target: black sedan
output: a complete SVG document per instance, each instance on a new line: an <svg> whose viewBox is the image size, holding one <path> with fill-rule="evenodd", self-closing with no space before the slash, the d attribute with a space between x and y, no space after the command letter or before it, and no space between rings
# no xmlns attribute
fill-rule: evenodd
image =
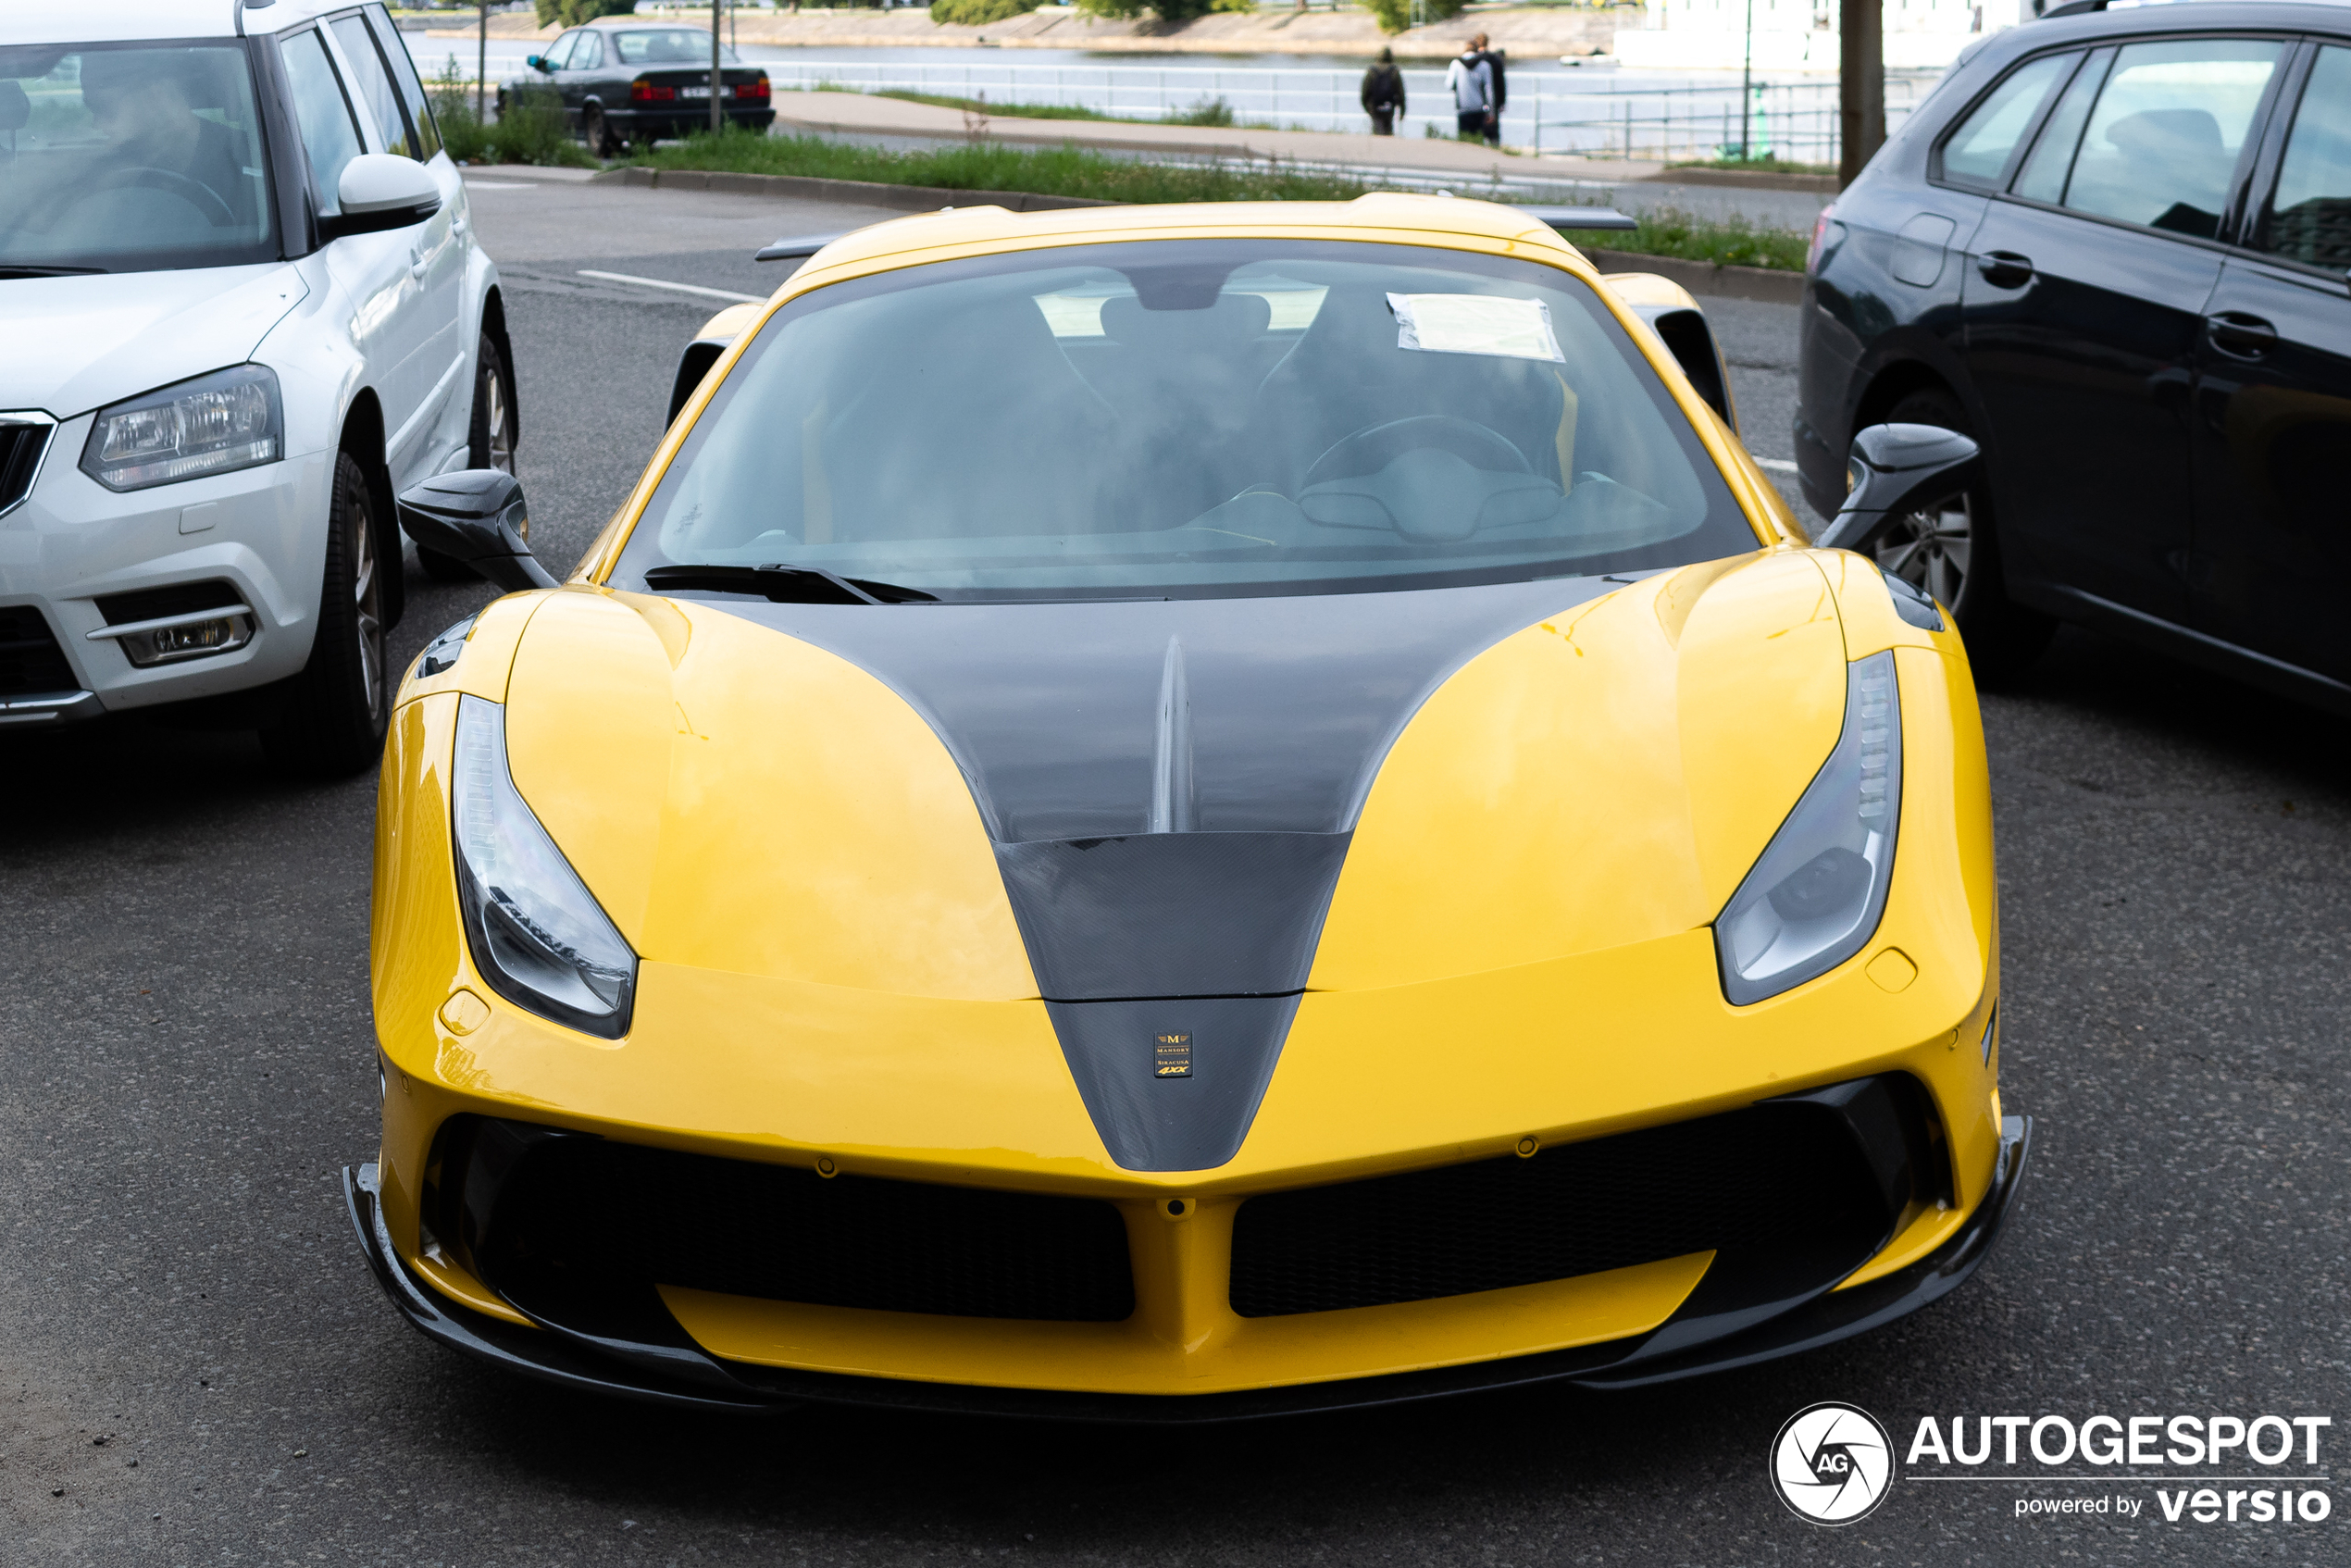
<svg viewBox="0 0 2351 1568"><path fill-rule="evenodd" d="M2351 713L2351 619L2340 608L2351 542L2344 485L2351 440L2351 7L2211 0L2104 12L2102 0L2082 0L1985 41L1962 60L1824 216L1815 235L1804 306L1797 447L1807 499L1826 512L1841 502L1852 434L1886 420L1941 424L1978 438L1984 475L1972 492L1904 523L1877 546L1882 565L1928 590L1956 614L1979 670L2012 669L2039 653L2057 619L2095 627L2340 712Z"/></svg>
<svg viewBox="0 0 2351 1568"><path fill-rule="evenodd" d="M641 145L710 128L712 34L705 29L606 22L576 28L561 34L544 54L529 56L529 74L502 83L498 95L501 113L516 93L551 88L561 97L567 126L581 135L593 154L616 157L631 143ZM775 119L769 79L762 68L741 65L732 50L722 47L719 90L724 117L735 126L765 131Z"/></svg>

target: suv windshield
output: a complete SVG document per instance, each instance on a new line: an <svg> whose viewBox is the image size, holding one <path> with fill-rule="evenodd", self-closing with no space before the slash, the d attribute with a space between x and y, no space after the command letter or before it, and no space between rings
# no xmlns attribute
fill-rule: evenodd
<svg viewBox="0 0 2351 1568"><path fill-rule="evenodd" d="M121 271L213 266L274 259L278 251L251 73L242 46L227 44L0 46L0 276L46 270Z"/></svg>
<svg viewBox="0 0 2351 1568"><path fill-rule="evenodd" d="M1669 566L1753 550L1758 541L1684 414L1595 292L1563 269L1445 249L1351 243L1160 241L1051 249L912 268L823 288L790 303L761 330L663 477L618 565L623 579L669 566L798 566L955 600L1310 593L1425 587Z"/></svg>

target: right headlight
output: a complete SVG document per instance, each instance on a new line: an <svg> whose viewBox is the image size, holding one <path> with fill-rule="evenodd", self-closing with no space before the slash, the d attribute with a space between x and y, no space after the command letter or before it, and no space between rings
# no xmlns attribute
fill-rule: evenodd
<svg viewBox="0 0 2351 1568"><path fill-rule="evenodd" d="M277 462L284 453L279 380L267 367L247 363L169 386L97 411L80 465L83 472L113 491L128 492Z"/></svg>
<svg viewBox="0 0 2351 1568"><path fill-rule="evenodd" d="M454 833L459 898L473 960L487 982L504 997L551 1020L607 1039L619 1039L629 1026L638 959L516 790L507 765L504 705L466 694L461 700L455 744Z"/></svg>
<svg viewBox="0 0 2351 1568"><path fill-rule="evenodd" d="M1880 922L1890 884L1899 812L1901 750L1898 692L1891 650L1848 664L1848 691L1843 729L1835 749L1714 924L1723 992L1735 1006L1757 1002L1822 974L1854 955L1867 943Z"/></svg>

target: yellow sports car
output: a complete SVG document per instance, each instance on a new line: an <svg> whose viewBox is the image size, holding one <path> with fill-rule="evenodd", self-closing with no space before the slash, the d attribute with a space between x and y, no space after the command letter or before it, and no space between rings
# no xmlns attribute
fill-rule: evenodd
<svg viewBox="0 0 2351 1568"><path fill-rule="evenodd" d="M427 1335L511 1367L576 1385L708 1408L834 1400L1121 1420L1221 1420L1545 1380L1620 1388L1790 1353L1882 1324L1948 1291L1982 1261L2021 1176L2028 1129L1997 1091L1996 904L1984 744L1965 653L1940 610L1860 554L1814 547L1737 440L1719 362L1686 296L1659 279L1605 280L1538 215L1470 200L1380 194L1350 202L944 213L885 222L827 243L720 349L610 528L560 584L529 556L520 490L503 473L449 475L403 497L404 526L513 591L428 647L399 690L380 789L371 953L384 1108L379 1155L346 1176L352 1217L386 1292ZM1858 441L1852 499L1825 537L1853 546L1965 482L1973 449L1946 432L1885 426Z"/></svg>

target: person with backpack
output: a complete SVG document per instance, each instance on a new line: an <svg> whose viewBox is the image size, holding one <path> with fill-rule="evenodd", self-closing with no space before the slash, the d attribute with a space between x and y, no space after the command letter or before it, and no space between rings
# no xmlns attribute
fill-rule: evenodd
<svg viewBox="0 0 2351 1568"><path fill-rule="evenodd" d="M1383 47L1376 63L1367 69L1362 81L1361 103L1373 123L1373 135L1393 135L1395 120L1406 111L1406 91L1401 70L1395 65L1392 48Z"/></svg>
<svg viewBox="0 0 2351 1568"><path fill-rule="evenodd" d="M1473 37L1470 46L1490 68L1492 81L1491 110L1485 128L1485 140L1488 145L1499 146L1502 118L1507 100L1506 68L1506 50L1489 48L1488 35L1480 31Z"/></svg>
<svg viewBox="0 0 2351 1568"><path fill-rule="evenodd" d="M1448 65L1446 85L1454 99L1457 110L1457 136L1463 141L1484 140L1494 107L1492 68L1474 44Z"/></svg>

